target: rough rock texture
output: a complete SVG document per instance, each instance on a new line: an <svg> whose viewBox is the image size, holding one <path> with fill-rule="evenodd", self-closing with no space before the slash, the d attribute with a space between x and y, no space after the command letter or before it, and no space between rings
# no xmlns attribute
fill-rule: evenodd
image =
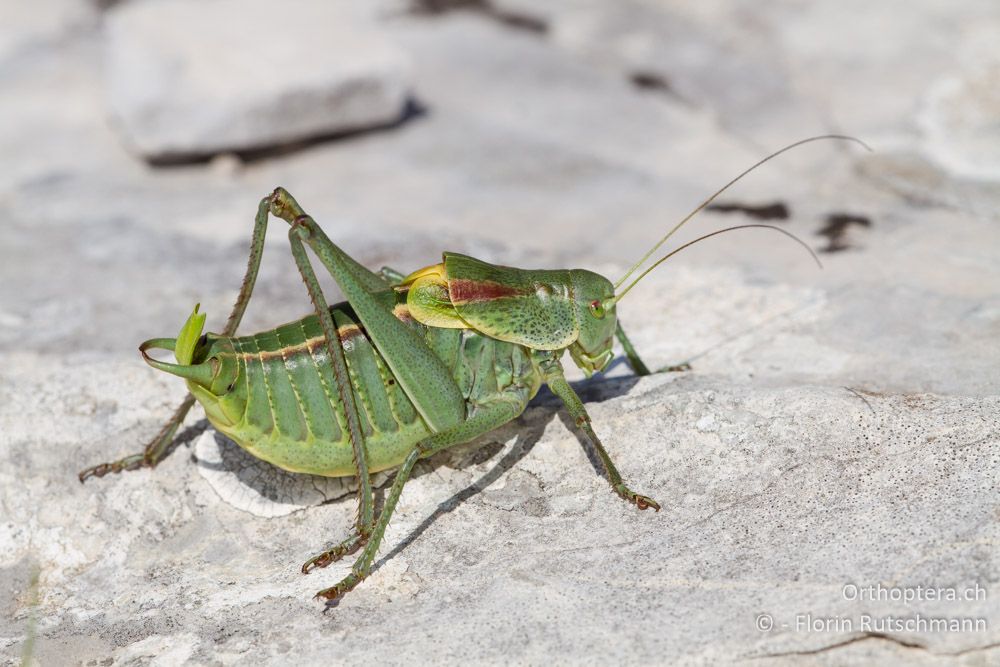
<svg viewBox="0 0 1000 667"><path fill-rule="evenodd" d="M125 136L141 155L159 160L208 155L221 151L259 149L306 139L389 124L401 120L407 103L409 70L406 54L347 4L293 0L280 3L233 0L163 2L148 0L121 5L107 14L105 60L109 106Z"/></svg>
<svg viewBox="0 0 1000 667"><path fill-rule="evenodd" d="M495 2L491 3L384 3L355 20L396 45L412 63L412 89L427 111L396 127L281 154L218 158L207 164L154 168L134 158L109 123L101 62L108 45L99 3L72 3L0 23L0 156L0 196L6 215L0 236L0 664L94 664L566 663L583 664L992 664L1000 661L1000 417L996 370L1000 365L1000 195L989 112L996 105L987 36L1000 22L993 2L853 3L840 9L716 2ZM576 382L601 436L632 486L662 502L661 513L638 512L615 498L552 396L544 391L521 418L477 442L424 462L406 488L371 578L327 613L310 595L346 574L349 561L303 577L300 563L346 533L356 508L341 482L289 475L250 459L191 414L176 451L158 468L77 484L78 469L137 450L183 396L179 383L142 365L134 347L147 337L173 334L198 300L218 331L239 286L255 202L277 184L286 185L342 246L368 266L418 269L449 249L520 267L585 266L617 278L670 224L767 150L825 130L860 134L876 152L845 144L811 144L758 170L678 235L676 242L731 224L767 220L804 238L825 263L821 272L787 238L755 230L717 237L671 260L623 299L618 312L650 366L689 361L694 370L636 379L620 362L606 376ZM244 328L258 330L303 315L309 304L277 223ZM247 12L226 14L232 33L258 35L248 59L288 46ZM953 591L971 599L927 600L926 589ZM114 12L159 11L125 2Z"/></svg>

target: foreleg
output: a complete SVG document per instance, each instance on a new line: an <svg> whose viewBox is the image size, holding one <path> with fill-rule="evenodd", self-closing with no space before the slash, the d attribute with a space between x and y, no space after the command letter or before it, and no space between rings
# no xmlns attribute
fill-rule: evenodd
<svg viewBox="0 0 1000 667"><path fill-rule="evenodd" d="M623 329L619 321L616 328L616 336L621 344L629 364L638 377L648 375L652 373L638 355L629 339ZM679 364L668 366L659 369L655 372L680 372L692 370L689 362L683 362Z"/></svg>
<svg viewBox="0 0 1000 667"><path fill-rule="evenodd" d="M661 506L649 497L635 493L624 482L619 472L592 427L590 418L582 402L566 380L562 368L557 359L549 358L540 363L546 385L561 399L575 423L584 433L595 448L605 468L612 487L619 496L643 510L651 507L659 512Z"/></svg>

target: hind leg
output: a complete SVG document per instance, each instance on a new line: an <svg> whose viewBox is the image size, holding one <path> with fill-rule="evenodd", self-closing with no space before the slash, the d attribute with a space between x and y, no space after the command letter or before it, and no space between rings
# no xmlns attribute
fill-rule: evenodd
<svg viewBox="0 0 1000 667"><path fill-rule="evenodd" d="M355 533L339 544L309 559L301 568L304 574L315 568L322 568L355 551L368 542L374 526L374 501L364 440L344 351L336 325L303 243L294 224L288 232L291 251L314 306L327 343L327 350L340 398L344 406L348 430L354 456L355 473L359 481L359 505ZM355 279L361 280L366 279L354 272Z"/></svg>

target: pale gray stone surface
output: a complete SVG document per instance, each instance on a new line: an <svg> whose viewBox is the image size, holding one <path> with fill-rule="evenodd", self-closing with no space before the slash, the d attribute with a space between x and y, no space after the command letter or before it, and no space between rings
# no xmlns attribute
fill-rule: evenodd
<svg viewBox="0 0 1000 667"><path fill-rule="evenodd" d="M109 108L126 139L143 156L159 159L208 155L219 151L259 149L326 134L341 133L390 124L403 118L409 90L409 63L405 53L349 4L290 0L280 3L241 0L177 1L146 0L121 4L107 14L104 61Z"/></svg>
<svg viewBox="0 0 1000 667"><path fill-rule="evenodd" d="M995 54L987 37L1000 18L992 2L856 3L839 10L783 4L636 2L481 3L470 10L409 13L407 3L384 2L355 20L377 32L411 62L411 90L427 111L394 128L248 161L224 154L210 163L155 169L134 157L108 122L102 63L108 16L83 0L0 23L0 198L7 214L0 235L0 664L17 664L30 635L35 665L430 663L719 664L991 664L1000 661L999 510L1000 426L996 368L1000 367L1000 197L991 114ZM611 494L552 396L544 391L521 418L479 441L422 464L403 495L371 578L327 614L310 595L346 574L349 562L303 577L300 563L347 532L356 509L341 483L283 474L216 440L197 409L188 420L178 448L160 467L78 485L78 469L134 451L156 431L182 396L181 384L144 366L134 348L143 339L174 334L196 301L219 330L241 279L255 202L277 184L286 185L336 240L366 265L416 269L449 249L520 267L583 266L616 278L674 221L762 154L802 136L830 130L862 135L875 153L846 144L813 144L768 164L722 198L733 205L785 204L790 216L772 222L801 236L819 253L824 269L779 235L752 230L715 238L672 259L620 303L619 314L651 366L690 361L693 371L635 379L623 364L588 382L573 375L601 436L633 487L660 500L664 511L640 513ZM274 227L245 331L259 330L301 316L309 308L280 224ZM859 600L852 590L876 586L981 589L971 600ZM982 620L986 626L947 631L862 625L864 615ZM678 235L678 241L752 217L710 210ZM263 29L254 46L280 50L280 36ZM234 13L231 30L252 16Z"/></svg>

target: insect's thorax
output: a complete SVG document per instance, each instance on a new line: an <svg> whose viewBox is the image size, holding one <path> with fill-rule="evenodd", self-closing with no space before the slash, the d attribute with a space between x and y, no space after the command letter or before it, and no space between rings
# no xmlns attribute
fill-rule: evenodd
<svg viewBox="0 0 1000 667"><path fill-rule="evenodd" d="M251 453L285 469L329 476L345 476L355 474L344 403L329 360L327 347L317 317L313 315L255 335L213 339L212 346L224 364L228 355L238 368L237 379L223 396L216 396L190 382L189 387L204 407L211 423ZM331 310L343 348L372 472L398 466L413 445L432 434L347 303L332 306ZM467 417L501 393L514 394L525 406L541 385L541 377L529 350L519 345L495 340L471 329L448 329L426 326L410 318L404 303L395 308L395 315L419 332L426 344L447 366L465 398Z"/></svg>
<svg viewBox="0 0 1000 667"><path fill-rule="evenodd" d="M584 269L528 270L496 265L464 255L446 252L443 262L422 268L403 279L395 289L404 294L410 315L427 326L446 328L472 328L492 338L524 346L533 350L557 352L569 348L574 362L588 375L605 368L612 358L612 340L616 325L614 302L614 285L603 276Z"/></svg>

